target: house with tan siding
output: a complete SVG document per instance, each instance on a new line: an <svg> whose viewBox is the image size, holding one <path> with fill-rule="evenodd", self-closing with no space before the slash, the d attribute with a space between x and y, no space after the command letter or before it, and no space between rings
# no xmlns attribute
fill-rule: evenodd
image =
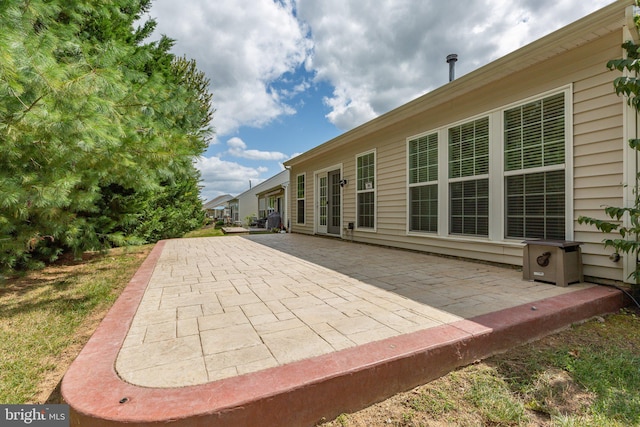
<svg viewBox="0 0 640 427"><path fill-rule="evenodd" d="M629 206L635 195L638 155L626 142L637 135L636 114L614 91L612 82L619 74L605 68L608 60L623 57L622 41L638 37L632 22L631 0L616 2L545 37L285 162L290 172L289 211L292 232L332 236L348 240L519 266L523 264L524 239L549 239L581 242L585 278L594 281L623 281L635 267L636 260L623 256L618 262L602 244L604 235L590 226L577 224L579 215L605 218L603 206Z"/></svg>
<svg viewBox="0 0 640 427"><path fill-rule="evenodd" d="M247 218L254 217L259 219L265 218L271 213L275 211L280 212L284 221L283 223L287 224L286 210L287 200L287 194L285 191L289 183L289 170L284 170L258 184L253 186L236 197L238 204L238 216L237 221L242 221L245 226L250 226L247 222Z"/></svg>

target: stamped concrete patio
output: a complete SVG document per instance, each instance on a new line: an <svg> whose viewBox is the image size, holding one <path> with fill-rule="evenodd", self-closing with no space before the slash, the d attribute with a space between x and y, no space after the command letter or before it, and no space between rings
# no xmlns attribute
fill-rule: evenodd
<svg viewBox="0 0 640 427"><path fill-rule="evenodd" d="M513 269L311 236L279 234L160 241L63 380L63 395L71 407L75 423L97 426L133 422L139 425L312 425L319 420L358 408L437 377L454 368L564 327L572 322L615 310L625 304L620 292L585 283L562 287L522 280L522 273Z"/></svg>

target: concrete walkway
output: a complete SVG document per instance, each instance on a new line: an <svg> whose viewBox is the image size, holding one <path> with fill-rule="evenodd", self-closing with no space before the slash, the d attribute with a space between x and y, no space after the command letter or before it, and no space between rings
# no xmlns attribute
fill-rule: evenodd
<svg viewBox="0 0 640 427"><path fill-rule="evenodd" d="M257 390L266 396L285 395L310 384L319 384L318 370L325 379L364 370L363 366L378 366L372 376L400 378L405 374L381 372L380 365L399 366L397 350L415 364L415 355L425 353L428 346L456 343L456 347L439 368L418 367L414 382L436 377L451 368L501 349L507 344L526 341L583 318L615 309L624 303L619 293L585 283L562 287L522 280L522 273L512 269L324 238L286 234L219 237L162 241L139 276L140 283L129 285L132 289L108 317L96 335L110 337L108 349L87 345L90 358L96 351L113 360L102 374L102 384L110 384L117 403L105 404L77 402L78 388L91 386L72 368L63 382L63 393L81 420L84 415L96 426L98 411L126 414L125 422L149 422L183 418L179 425L187 425L205 414L214 414L220 425L237 424L224 416L230 408L247 407L247 400L258 403ZM216 402L210 408L200 402L191 417L163 410L147 419L124 407L136 400L161 405L194 400L194 396L210 399L213 392ZM541 328L523 327L531 335L494 337L491 332L526 315L523 325L535 318L547 323ZM327 412L327 403L314 412L290 420L295 426L299 420L316 421L323 415L335 416L344 411L344 405ZM469 351L467 341L481 337L486 348ZM565 306L592 304L590 308L571 309L571 315L555 315ZM400 382L382 393L391 393L414 385ZM361 380L341 388L367 389ZM377 395L360 400L366 404L381 398ZM513 335L521 334L520 330L504 326ZM343 363L326 373L327 365Z"/></svg>

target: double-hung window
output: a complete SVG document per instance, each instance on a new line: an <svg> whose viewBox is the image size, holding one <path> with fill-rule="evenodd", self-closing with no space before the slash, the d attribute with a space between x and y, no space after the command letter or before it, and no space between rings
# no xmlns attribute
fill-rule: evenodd
<svg viewBox="0 0 640 427"><path fill-rule="evenodd" d="M356 162L357 186L357 228L375 228L375 151L357 155Z"/></svg>
<svg viewBox="0 0 640 427"><path fill-rule="evenodd" d="M489 117L484 117L448 129L449 171L449 228L450 234L488 237L489 211Z"/></svg>
<svg viewBox="0 0 640 427"><path fill-rule="evenodd" d="M296 186L297 192L297 224L305 224L305 174L297 175L297 188Z"/></svg>
<svg viewBox="0 0 640 427"><path fill-rule="evenodd" d="M565 239L565 148L566 142L565 119L565 94L560 93L504 111L504 164L506 204L505 209L505 238L528 238Z"/></svg>
<svg viewBox="0 0 640 427"><path fill-rule="evenodd" d="M409 230L423 232L438 232L438 133L433 133L408 140L409 200L410 211L409 216Z"/></svg>

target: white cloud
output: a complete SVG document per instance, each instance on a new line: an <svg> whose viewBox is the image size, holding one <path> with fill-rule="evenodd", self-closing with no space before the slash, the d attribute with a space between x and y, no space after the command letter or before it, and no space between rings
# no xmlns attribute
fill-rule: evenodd
<svg viewBox="0 0 640 427"><path fill-rule="evenodd" d="M222 160L217 157L200 157L195 164L196 168L201 172L201 177L203 188L201 195L205 200L210 200L220 195L228 193L234 196L243 192L249 188L249 181L254 185L265 180L259 176L268 170L263 167L253 168L247 167L234 162L230 162Z"/></svg>
<svg viewBox="0 0 640 427"><path fill-rule="evenodd" d="M228 150L227 153L233 156L253 160L276 161L284 161L290 157L285 154L280 152L270 151L263 151L252 149L247 149L246 143L241 139L237 137L233 137L227 141Z"/></svg>
<svg viewBox="0 0 640 427"><path fill-rule="evenodd" d="M309 81L290 82L297 68L303 65L311 72L334 87L334 93L324 101L331 111L325 117L341 129L347 130L408 101L447 82L448 70L445 58L448 53L458 53L456 76L460 76L597 9L608 4L613 0L523 0L516 2L508 0L360 0L230 0L211 2L207 0L154 0L150 14L158 20L158 33L164 33L177 40L174 51L197 59L199 68L210 78L216 111L213 124L219 137L232 134L243 126L263 127L284 115L293 115L297 111L288 102L292 97L311 88ZM287 82L286 87L277 83Z"/></svg>
<svg viewBox="0 0 640 427"><path fill-rule="evenodd" d="M515 2L508 0L450 0L446 1L404 0L322 0L297 0L298 15L310 28L314 43L313 56L307 59L306 66L317 73L317 78L327 81L336 89L324 102L332 109L325 117L341 129L348 130L396 107L424 93L447 83L448 69L445 59L448 54L457 52L456 77L465 74L611 2L611 0L596 0L588 2L573 0L526 0Z"/></svg>
<svg viewBox="0 0 640 427"><path fill-rule="evenodd" d="M197 59L198 66L211 81L215 111L213 123L216 132L210 153L235 156L239 163L223 161L215 157L199 162L207 173L205 184L209 192L237 193L244 190L250 179L259 179L260 169L243 166L242 162L268 161L272 173L276 163L289 158L283 152L299 151L309 148L296 145L283 146L279 140L266 134L262 141L282 151L264 151L247 148L239 129L245 126L264 127L269 123L276 127L279 117L295 115L299 106L308 105L318 86L306 76L296 72L303 67L319 81L326 82L333 92L322 101L329 110L316 120L326 120L343 130L348 130L448 82L448 68L445 59L448 54L457 52L456 77L461 76L612 2L612 0L473 0L223 0L212 2L208 0L154 0L149 16L157 18L157 31L177 40L174 53ZM219 142L236 135L225 144Z"/></svg>
<svg viewBox="0 0 640 427"><path fill-rule="evenodd" d="M289 1L253 0L216 1L194 0L183 2L171 0L155 0L152 5L150 15L157 18L157 32L168 35L177 41L174 51L197 59L198 67L203 70L211 81L215 111L213 124L218 135L229 135L242 126L263 126L280 116L294 114L295 111L272 85L285 74L293 71L304 63L311 48L311 42L306 36L306 30L293 15L293 6Z"/></svg>
<svg viewBox="0 0 640 427"><path fill-rule="evenodd" d="M359 124L364 123L374 118L379 114L375 112L369 102L372 94L368 94L366 88L353 88L346 84L342 87L336 88L332 97L324 97L323 102L332 109L326 116L328 120L340 129L347 130Z"/></svg>

